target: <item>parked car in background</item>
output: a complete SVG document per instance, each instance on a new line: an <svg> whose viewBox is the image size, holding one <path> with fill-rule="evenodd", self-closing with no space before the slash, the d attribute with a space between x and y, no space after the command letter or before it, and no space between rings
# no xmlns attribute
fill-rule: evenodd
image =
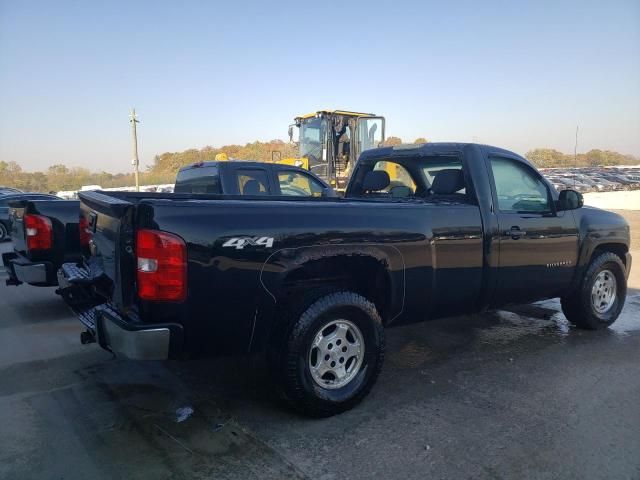
<svg viewBox="0 0 640 480"><path fill-rule="evenodd" d="M584 184L589 187L589 191L603 191L605 190L605 186L601 183L599 183L595 180L586 175L581 175L579 178L580 182Z"/></svg>
<svg viewBox="0 0 640 480"><path fill-rule="evenodd" d="M563 185L570 188L574 188L582 193L591 192L616 191L640 188L640 167L581 167L577 168L556 168L542 169L541 171L557 189Z"/></svg>
<svg viewBox="0 0 640 480"><path fill-rule="evenodd" d="M0 196L6 195L9 194L22 193L22 191L21 190L10 187L0 187Z"/></svg>
<svg viewBox="0 0 640 480"><path fill-rule="evenodd" d="M19 200L48 200L59 199L59 197L48 194L36 193L12 192L0 196L0 242L7 240L12 236L10 234L11 230L9 212L9 202Z"/></svg>
<svg viewBox="0 0 640 480"><path fill-rule="evenodd" d="M615 191L618 186L618 185L608 180L598 176L594 174L589 174L589 178L594 182L595 182L599 185L602 186L602 191Z"/></svg>
<svg viewBox="0 0 640 480"><path fill-rule="evenodd" d="M579 192L584 193L589 191L593 188L591 186L575 179L562 176L560 177L548 177L556 189L572 188Z"/></svg>
<svg viewBox="0 0 640 480"><path fill-rule="evenodd" d="M179 170L173 192L178 193L204 193L209 194L275 196L281 195L288 196L308 196L315 197L336 195L332 188L323 180L313 173L301 168L284 164L247 161L209 161L192 164Z"/></svg>
<svg viewBox="0 0 640 480"><path fill-rule="evenodd" d="M73 200L77 199L77 191L58 191L56 194L57 196L66 200Z"/></svg>
<svg viewBox="0 0 640 480"><path fill-rule="evenodd" d="M87 185L81 186L80 191L97 191L102 189L103 188L99 185L94 185L96 184L92 185Z"/></svg>
<svg viewBox="0 0 640 480"><path fill-rule="evenodd" d="M14 238L14 251L2 254L9 276L5 284L17 286L26 283L36 286L58 286L57 271L62 263L78 261L83 250L87 252L89 248L86 219L80 218L79 202L74 200L61 200L54 197L56 201L46 200L11 202L12 220L12 234ZM227 161L223 162L202 162L185 167L178 172L175 185L164 185L132 195L145 196L165 193L175 189L185 198L190 198L195 194L211 194L219 199L229 195L282 196L335 196L335 192L322 180L314 174L300 168L287 165L245 161Z"/></svg>

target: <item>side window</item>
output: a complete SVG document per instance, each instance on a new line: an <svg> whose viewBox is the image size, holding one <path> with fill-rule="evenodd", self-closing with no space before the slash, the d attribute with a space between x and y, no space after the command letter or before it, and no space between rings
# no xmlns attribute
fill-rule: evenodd
<svg viewBox="0 0 640 480"><path fill-rule="evenodd" d="M278 178L281 195L302 196L321 196L324 186L312 177L306 174L295 171L285 171L278 172Z"/></svg>
<svg viewBox="0 0 640 480"><path fill-rule="evenodd" d="M550 211L548 191L546 184L527 166L515 160L498 157L490 157L500 212L546 212Z"/></svg>
<svg viewBox="0 0 640 480"><path fill-rule="evenodd" d="M402 189L409 194L415 194L416 189L416 185L407 169L400 164L390 161L378 161L374 166L373 170L381 170L385 171L389 174L390 182L389 187L379 192L392 193L395 187L406 187Z"/></svg>
<svg viewBox="0 0 640 480"><path fill-rule="evenodd" d="M270 193L267 171L260 169L238 169L236 172L239 192L243 195L269 195Z"/></svg>
<svg viewBox="0 0 640 480"><path fill-rule="evenodd" d="M359 149L360 153L370 149L378 147L384 140L384 119L380 117L366 118L362 117L357 121L358 129Z"/></svg>

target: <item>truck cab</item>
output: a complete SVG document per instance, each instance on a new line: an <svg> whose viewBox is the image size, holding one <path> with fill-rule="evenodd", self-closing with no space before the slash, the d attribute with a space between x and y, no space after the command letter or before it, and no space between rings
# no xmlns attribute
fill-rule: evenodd
<svg viewBox="0 0 640 480"><path fill-rule="evenodd" d="M318 197L334 195L333 191L327 183L312 173L298 167L284 164L249 161L208 161L196 163L180 169L177 175L174 189L174 193L267 196L287 196Z"/></svg>

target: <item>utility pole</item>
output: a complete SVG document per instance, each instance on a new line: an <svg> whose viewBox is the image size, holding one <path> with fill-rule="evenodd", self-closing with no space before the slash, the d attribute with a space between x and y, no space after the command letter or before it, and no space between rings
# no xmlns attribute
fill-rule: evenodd
<svg viewBox="0 0 640 480"><path fill-rule="evenodd" d="M135 111L133 107L130 116L130 121L132 128L132 151L133 155L132 160L132 164L134 168L135 180L136 188L136 192L139 192L139 161L138 156L137 135L137 131L136 124L139 123Z"/></svg>
<svg viewBox="0 0 640 480"><path fill-rule="evenodd" d="M573 171L574 177L574 190L575 188L576 179L577 159L577 151L578 139L579 125L576 125L575 141L574 146L574 173Z"/></svg>
<svg viewBox="0 0 640 480"><path fill-rule="evenodd" d="M577 166L577 149L578 139L579 125L576 125L575 141L574 148L574 166L578 167Z"/></svg>

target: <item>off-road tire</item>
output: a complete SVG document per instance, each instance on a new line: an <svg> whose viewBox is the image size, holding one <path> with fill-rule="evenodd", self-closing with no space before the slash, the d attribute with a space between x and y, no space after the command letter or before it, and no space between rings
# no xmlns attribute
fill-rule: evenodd
<svg viewBox="0 0 640 480"><path fill-rule="evenodd" d="M283 326L280 334L274 336L267 356L272 374L284 397L293 408L305 415L315 417L327 417L349 410L359 403L371 390L382 368L385 348L384 331L381 319L374 304L359 294L349 291L334 291L327 294L326 290L319 295L308 295L296 305L291 305L283 311L284 318L279 319ZM352 380L341 388L331 389L324 388L314 381L311 375L309 364L309 352L315 335L324 324L337 319L345 319L356 324L363 336L365 345L362 365Z"/></svg>
<svg viewBox="0 0 640 480"><path fill-rule="evenodd" d="M606 252L594 257L587 269L581 282L576 290L570 294L561 298L562 311L568 320L577 327L582 329L595 330L606 328L615 322L623 308L627 290L625 267L620 257L613 253ZM606 269L612 272L616 280L616 299L612 306L604 313L598 313L592 305L591 296L592 289L598 274Z"/></svg>

